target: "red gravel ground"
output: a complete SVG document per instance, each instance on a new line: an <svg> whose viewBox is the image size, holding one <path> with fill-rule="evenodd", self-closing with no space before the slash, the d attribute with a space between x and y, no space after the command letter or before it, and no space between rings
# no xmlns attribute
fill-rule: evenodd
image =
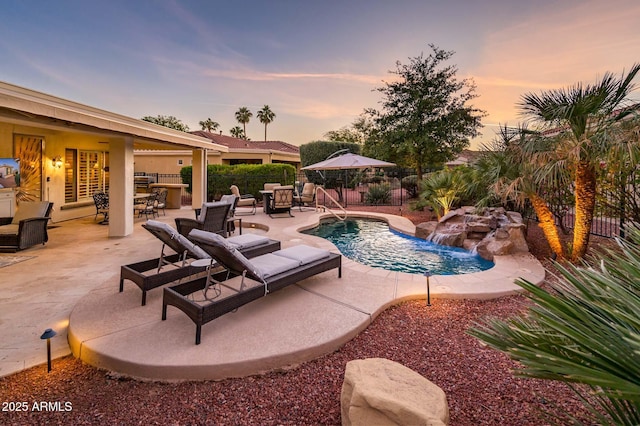
<svg viewBox="0 0 640 426"><path fill-rule="evenodd" d="M541 425L550 423L540 414L561 409L583 419L584 410L572 392L562 384L546 381L514 378L512 371L518 365L499 352L485 347L465 332L470 326L488 316L506 318L522 312L527 302L523 296L513 296L488 301L435 299L429 308L423 300L409 302L390 308L379 316L370 327L339 350L321 358L290 369L259 376L213 382L153 383L126 379L86 365L71 356L53 361L53 372L47 374L45 364L0 379L0 424L22 425L39 424L98 424L263 425L340 425L340 394L345 366L349 360L381 356L396 361L418 372L442 388L447 395L452 425ZM530 227L528 237L532 253L544 260L549 254L549 250L536 225ZM422 222L420 212L402 211L416 223ZM38 410L40 402L48 403L49 410Z"/></svg>

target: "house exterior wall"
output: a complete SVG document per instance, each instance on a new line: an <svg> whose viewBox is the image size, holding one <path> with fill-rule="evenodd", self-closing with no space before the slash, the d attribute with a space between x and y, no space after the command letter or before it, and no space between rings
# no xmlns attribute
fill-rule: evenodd
<svg viewBox="0 0 640 426"><path fill-rule="evenodd" d="M76 134L43 128L5 123L0 123L0 158L9 158L14 157L14 135L38 136L44 140L42 156L42 190L41 199L54 202L54 208L51 215L52 223L87 216L95 213L95 207L82 202L72 203L65 203L65 176L64 165L60 168L55 167L51 161L58 156L64 158L66 149L109 152L109 138L86 134Z"/></svg>

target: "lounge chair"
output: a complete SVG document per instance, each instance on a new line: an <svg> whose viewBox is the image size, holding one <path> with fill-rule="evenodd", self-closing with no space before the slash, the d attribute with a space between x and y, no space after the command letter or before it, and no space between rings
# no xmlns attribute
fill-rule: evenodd
<svg viewBox="0 0 640 426"><path fill-rule="evenodd" d="M142 305L146 305L146 292L152 289L204 271L205 267L212 267L211 263L205 266L193 266L188 261L192 259L212 259L209 255L169 225L158 221L150 220L141 226L163 242L160 257L131 264L121 266L121 271L119 288L120 293L124 288L124 280L128 279L136 284L142 291ZM254 257L281 249L280 242L266 237L253 234L247 234L242 236L232 237L227 240L230 244L236 247L248 258ZM173 250L176 254L165 255L165 245Z"/></svg>
<svg viewBox="0 0 640 426"><path fill-rule="evenodd" d="M227 219L231 205L227 203L217 202L209 202L203 204L200 212L196 219L186 218L175 218L176 227L179 233L184 236L187 237L192 229L198 229L218 233L224 237L227 237Z"/></svg>
<svg viewBox="0 0 640 426"><path fill-rule="evenodd" d="M257 203L255 198L251 194L247 194L241 195L239 189L236 185L231 185L230 189L232 194L237 196L239 198L236 207L251 207L252 209L250 213L255 215ZM236 212L236 214L240 215L240 212Z"/></svg>
<svg viewBox="0 0 640 426"><path fill-rule="evenodd" d="M46 201L38 202L21 202L14 216L6 218L0 218L0 251L16 251L25 249L37 244L45 244L48 240L47 226L50 218L50 214L53 207L53 203Z"/></svg>
<svg viewBox="0 0 640 426"><path fill-rule="evenodd" d="M196 344L201 344L201 326L248 303L307 278L332 269L338 268L338 277L341 278L341 255L306 245L300 245L266 254L249 259L217 234L194 230L189 234L189 239L214 258L226 271L220 272L213 276L214 280L227 279L216 283L219 287L214 298L207 298L206 293L213 281L203 278L163 288L163 302L162 319L166 321L168 305L175 306L186 314L196 325ZM204 291L204 299L194 300L193 293ZM229 277L241 277L240 283L231 283Z"/></svg>

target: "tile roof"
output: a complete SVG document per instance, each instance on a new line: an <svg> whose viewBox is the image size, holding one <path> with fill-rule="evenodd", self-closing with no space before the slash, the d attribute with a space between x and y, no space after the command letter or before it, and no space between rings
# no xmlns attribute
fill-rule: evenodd
<svg viewBox="0 0 640 426"><path fill-rule="evenodd" d="M192 134L210 139L213 143L227 146L231 151L244 150L254 150L277 151L285 153L299 154L299 147L282 141L254 141L241 139L225 135L204 131L193 131Z"/></svg>

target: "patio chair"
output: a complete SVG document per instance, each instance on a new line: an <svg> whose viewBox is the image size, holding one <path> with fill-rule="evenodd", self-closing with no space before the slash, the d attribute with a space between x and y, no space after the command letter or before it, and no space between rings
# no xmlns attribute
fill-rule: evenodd
<svg viewBox="0 0 640 426"><path fill-rule="evenodd" d="M215 232L227 238L227 219L231 204L219 202L211 202L203 204L199 214L196 219L186 218L175 218L176 227L179 233L184 236L187 237L192 229L198 229L210 232Z"/></svg>
<svg viewBox="0 0 640 426"><path fill-rule="evenodd" d="M103 192L97 192L93 194L93 198L96 209L96 213L94 218L94 222L96 220L98 215L102 214L104 219L100 222L101 224L108 223L109 205L109 197L107 193Z"/></svg>
<svg viewBox="0 0 640 426"><path fill-rule="evenodd" d="M235 220L234 218L237 205L240 198L232 193L227 195L222 195L222 196L219 202L226 203L230 204L230 208L227 217L226 228L228 234L233 234L236 228L235 224ZM241 224L241 219L239 219L240 227L240 234L242 233Z"/></svg>
<svg viewBox="0 0 640 426"><path fill-rule="evenodd" d="M275 188L281 186L281 184L279 183L264 183L263 188L266 191L273 191L274 189Z"/></svg>
<svg viewBox="0 0 640 426"><path fill-rule="evenodd" d="M157 193L157 198L154 204L154 211L157 216L159 216L159 211L162 210L163 212L163 216L166 216L166 206L167 202L166 201L168 193L168 188L152 188L152 193Z"/></svg>
<svg viewBox="0 0 640 426"><path fill-rule="evenodd" d="M238 201L237 202L236 207L251 207L252 209L250 213L244 213L247 214L254 214L255 216L257 203L255 198L249 194L241 195L239 189L236 185L231 185L230 189L232 194L238 197ZM236 212L236 214L240 215L240 212Z"/></svg>
<svg viewBox="0 0 640 426"><path fill-rule="evenodd" d="M273 214L288 213L290 217L294 217L291 213L291 209L293 205L293 185L287 186L278 186L273 189L273 194L270 200L270 205L268 211L271 218Z"/></svg>
<svg viewBox="0 0 640 426"><path fill-rule="evenodd" d="M134 204L134 211L138 211L138 219L144 214L147 221L150 214L154 219L156 215L155 204L158 198L158 193L149 193L149 195L143 199L144 201L138 204Z"/></svg>
<svg viewBox="0 0 640 426"><path fill-rule="evenodd" d="M315 188L315 184L311 182L304 183L304 185L301 193L294 193L294 200L302 212L302 207L307 205L314 204L316 195Z"/></svg>
<svg viewBox="0 0 640 426"><path fill-rule="evenodd" d="M257 299L322 272L338 268L338 278L341 278L341 255L306 245L299 245L248 259L219 235L198 230L194 230L190 233L189 238L227 270L212 275L213 280L199 279L163 288L163 302L162 319L167 320L167 306L174 306L183 311L196 325L196 344L200 344L202 325ZM218 287L214 298L207 298L206 293L213 281ZM193 293L203 291L205 300L195 300ZM238 284L236 277L241 277ZM216 281L223 278L224 282Z"/></svg>
<svg viewBox="0 0 640 426"><path fill-rule="evenodd" d="M50 214L53 207L53 203L47 201L35 202L26 202L22 201L19 205L18 209L13 217L5 218L0 218L0 251L16 251L25 249L37 244L45 244L48 240L47 225L50 218Z"/></svg>
<svg viewBox="0 0 640 426"><path fill-rule="evenodd" d="M142 291L142 306L146 305L146 296L148 291L168 283L173 282L204 271L205 267L211 269L212 263L204 262L205 266L193 265L190 259L212 259L209 255L169 225L155 220L150 220L141 226L162 242L160 257L130 264L121 266L119 292L124 292L124 280L129 280L136 284ZM281 249L280 242L266 237L253 234L249 234L241 236L233 237L226 240L234 246L248 258L254 257ZM165 247L168 247L176 253L165 255Z"/></svg>

